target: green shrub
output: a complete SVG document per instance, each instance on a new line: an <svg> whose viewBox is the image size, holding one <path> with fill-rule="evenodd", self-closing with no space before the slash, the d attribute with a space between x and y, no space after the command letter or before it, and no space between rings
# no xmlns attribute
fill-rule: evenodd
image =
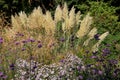
<svg viewBox="0 0 120 80"><path fill-rule="evenodd" d="M94 22L93 26L98 28L99 32L101 33L105 31L109 31L111 35L112 34L117 34L119 32L120 28L120 22L118 22L118 16L115 15L116 11L118 8L111 6L108 5L108 4L101 1L102 2L96 2L92 1L94 2L88 2L88 5L85 4L81 5L76 5L76 7L82 10L83 10L84 13L87 13L85 12L90 11L92 16L94 16Z"/></svg>

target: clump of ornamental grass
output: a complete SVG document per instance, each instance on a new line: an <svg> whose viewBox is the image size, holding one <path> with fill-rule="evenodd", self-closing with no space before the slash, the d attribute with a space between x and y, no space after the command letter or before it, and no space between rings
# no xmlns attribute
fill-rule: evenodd
<svg viewBox="0 0 120 80"><path fill-rule="evenodd" d="M5 64L6 68L8 69L7 65L8 66L12 64L13 65L17 59L21 58L26 60L29 61L34 60L41 63L46 64L48 64L56 62L65 57L66 53L70 52L78 55L83 56L86 49L89 49L93 51L97 51L99 47L100 44L108 34L108 32L103 33L100 37L97 34L97 29L90 26L92 25L93 20L89 13L82 19L81 17L82 15L79 10L76 14L75 9L73 6L68 12L68 8L66 3L65 2L63 9L58 5L56 9L55 14L53 17L50 12L51 11L46 11L46 13L44 15L41 8L39 7L34 9L32 13L28 15L24 12L20 12L19 14L14 16L12 14L11 18L12 24L12 28L6 29L3 35L1 35L0 46L1 55L0 55L2 58L2 64ZM93 42L90 41L94 40L93 41ZM90 44L93 43L95 44Z"/></svg>
<svg viewBox="0 0 120 80"><path fill-rule="evenodd" d="M13 55L16 54L16 56L27 59L29 55L30 56L36 59L37 59L41 62L43 62L47 61L47 62L58 59L57 56L64 55L65 55L66 52L71 52L71 51L75 53L74 49L75 50L82 51L86 51L84 50L89 44L90 40L94 39L94 35L97 33L97 29L95 28L92 29L91 25L93 21L92 18L89 13L82 19L81 18L82 15L79 10L76 14L74 6L68 12L68 8L66 3L65 2L63 9L58 5L56 9L55 14L53 17L50 12L51 11L47 11L44 15L41 8L39 7L34 9L32 13L28 15L27 16L25 12L21 12L17 15L13 16L11 16L12 20L12 28L6 29L4 30L6 31L3 36L4 37L4 41L2 49L4 53L9 50ZM97 44L100 44L103 39L101 37L100 40L95 45L93 44L92 43L93 49L90 47L87 48L94 50L94 46L98 45L96 48L98 48L99 45ZM108 34L106 34L105 38ZM86 38L86 42L85 40Z"/></svg>

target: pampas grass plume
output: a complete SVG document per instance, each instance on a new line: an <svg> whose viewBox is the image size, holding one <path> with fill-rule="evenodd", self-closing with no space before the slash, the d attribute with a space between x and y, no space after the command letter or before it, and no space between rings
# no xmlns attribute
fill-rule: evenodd
<svg viewBox="0 0 120 80"><path fill-rule="evenodd" d="M69 13L69 27L71 28L75 26L75 9L76 8L72 7Z"/></svg>
<svg viewBox="0 0 120 80"><path fill-rule="evenodd" d="M79 10L76 14L75 19L76 17L76 25L80 25L78 24L81 22L80 17L81 19L81 14Z"/></svg>
<svg viewBox="0 0 120 80"><path fill-rule="evenodd" d="M82 45L87 46L90 40L94 38L94 36L97 32L97 29L94 27L88 34L87 36L89 37L84 43L84 44Z"/></svg>
<svg viewBox="0 0 120 80"><path fill-rule="evenodd" d="M90 25L92 24L92 16L91 18L89 12L81 22L80 27L80 28L77 33L76 36L79 38L81 38L85 36L89 31L91 27Z"/></svg>
<svg viewBox="0 0 120 80"><path fill-rule="evenodd" d="M102 34L99 38L100 39L92 48L92 50L93 52L98 51L98 48L101 43L106 37L109 33L110 32L106 32Z"/></svg>
<svg viewBox="0 0 120 80"><path fill-rule="evenodd" d="M52 17L50 12L48 11L47 10L45 17L45 23L43 25L45 29L47 34L52 34L52 36L55 32L55 22Z"/></svg>
<svg viewBox="0 0 120 80"><path fill-rule="evenodd" d="M55 12L54 19L56 23L57 23L57 22L62 20L62 8L61 10L60 5L58 5Z"/></svg>
<svg viewBox="0 0 120 80"><path fill-rule="evenodd" d="M67 3L64 3L63 13L62 16L64 20L68 17L68 10Z"/></svg>
<svg viewBox="0 0 120 80"><path fill-rule="evenodd" d="M26 24L27 19L27 15L25 14L26 13L21 11L19 14L19 18L21 23L21 26L26 27L26 26L27 22Z"/></svg>
<svg viewBox="0 0 120 80"><path fill-rule="evenodd" d="M95 27L88 33L88 37L91 39L95 37L94 36L97 32L97 28Z"/></svg>
<svg viewBox="0 0 120 80"><path fill-rule="evenodd" d="M32 13L28 16L28 21L27 21L28 23L28 27L31 29L37 28L40 27L38 28L42 27L42 25L44 22L45 21L43 13L41 8L39 7L37 8L35 8Z"/></svg>

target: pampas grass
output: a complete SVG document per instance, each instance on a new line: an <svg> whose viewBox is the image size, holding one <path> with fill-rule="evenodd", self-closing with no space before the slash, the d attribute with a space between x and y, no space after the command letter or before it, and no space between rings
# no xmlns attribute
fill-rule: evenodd
<svg viewBox="0 0 120 80"><path fill-rule="evenodd" d="M64 3L64 5L63 9L58 5L55 12L54 19L50 11L46 11L46 12L44 15L41 8L39 7L34 9L32 13L28 15L27 16L25 12L21 12L17 15L13 16L11 16L12 20L12 28L6 29L5 31L7 32L2 36L4 36L6 41L8 41L9 42L5 44L7 45L5 46L9 45L8 43L13 44L14 46L13 50L16 50L17 49L21 56L23 52L26 57L23 58L27 58L27 56L32 55L34 58L35 56L37 60L41 62L41 61L45 61L49 63L51 59L53 62L57 60L58 60L57 57L58 55L60 60L60 55L62 56L69 52L76 52L73 50L80 51L79 49L81 49L83 51L86 49L81 47L83 46L87 47L89 44L90 40L92 40L97 32L97 29L95 28L94 27L91 31L91 25L93 21L92 18L89 13L82 19L81 18L82 15L79 10L76 14L75 12L75 8L73 6L68 12L68 8L66 3ZM103 40L108 34L109 33L105 33L104 36L102 34L100 37L101 40L96 43L95 46L95 48L97 44L97 48ZM17 47L15 44L17 42L20 42L20 45L18 50ZM81 42L81 41L86 34L88 38L85 39L87 40L82 40L85 42ZM16 33L22 34L25 36L17 36ZM34 40L32 41L34 42L29 43L29 40L30 39ZM92 49L94 49L94 45L93 47ZM90 50L91 48L91 47L89 48ZM27 41L28 41L28 42L24 42ZM25 52L24 50L25 47ZM22 52L20 51L23 50ZM10 46L12 46L11 44ZM48 58L49 60L47 60ZM59 22L59 25L58 24ZM59 30L58 28L59 27ZM75 38L77 39L74 39ZM62 54L63 53L65 54Z"/></svg>

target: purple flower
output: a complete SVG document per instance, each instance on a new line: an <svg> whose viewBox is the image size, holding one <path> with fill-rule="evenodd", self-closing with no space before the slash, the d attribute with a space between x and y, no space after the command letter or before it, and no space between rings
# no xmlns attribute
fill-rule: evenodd
<svg viewBox="0 0 120 80"><path fill-rule="evenodd" d="M3 40L2 36L1 38L0 36L0 40Z"/></svg>
<svg viewBox="0 0 120 80"><path fill-rule="evenodd" d="M102 75L103 73L100 69L98 72L99 75Z"/></svg>
<svg viewBox="0 0 120 80"><path fill-rule="evenodd" d="M0 40L3 40L2 36L1 38L0 36Z"/></svg>
<svg viewBox="0 0 120 80"><path fill-rule="evenodd" d="M93 74L97 73L97 69L93 69L92 72Z"/></svg>
<svg viewBox="0 0 120 80"><path fill-rule="evenodd" d="M113 64L117 64L119 62L117 60L113 59L108 61L110 62L108 63Z"/></svg>
<svg viewBox="0 0 120 80"><path fill-rule="evenodd" d="M94 37L96 40L100 40L99 37L100 35L99 34L95 34Z"/></svg>
<svg viewBox="0 0 120 80"><path fill-rule="evenodd" d="M62 60L59 61L63 63L65 62L62 58Z"/></svg>
<svg viewBox="0 0 120 80"><path fill-rule="evenodd" d="M93 59L97 58L97 56L91 56L92 60Z"/></svg>
<svg viewBox="0 0 120 80"><path fill-rule="evenodd" d="M33 39L29 40L32 42L35 42L35 40Z"/></svg>
<svg viewBox="0 0 120 80"><path fill-rule="evenodd" d="M3 39L4 38L0 37L0 43L3 43Z"/></svg>
<svg viewBox="0 0 120 80"><path fill-rule="evenodd" d="M83 76L81 75L79 75L79 79L82 80L83 78Z"/></svg>
<svg viewBox="0 0 120 80"><path fill-rule="evenodd" d="M3 76L3 72L0 72L0 77Z"/></svg>
<svg viewBox="0 0 120 80"><path fill-rule="evenodd" d="M21 43L19 42L15 42L15 45L19 45Z"/></svg>
<svg viewBox="0 0 120 80"><path fill-rule="evenodd" d="M81 66L77 66L77 70L80 71L81 70Z"/></svg>
<svg viewBox="0 0 120 80"><path fill-rule="evenodd" d="M38 45L38 48L41 48L42 46L42 44L40 42Z"/></svg>
<svg viewBox="0 0 120 80"><path fill-rule="evenodd" d="M106 47L110 47L112 45L110 44L106 44Z"/></svg>
<svg viewBox="0 0 120 80"><path fill-rule="evenodd" d="M22 33L17 32L16 35L17 36L22 36L20 37L24 36Z"/></svg>
<svg viewBox="0 0 120 80"><path fill-rule="evenodd" d="M103 53L102 56L107 56L109 54Z"/></svg>
<svg viewBox="0 0 120 80"><path fill-rule="evenodd" d="M25 51L27 49L23 48L22 47L22 51Z"/></svg>
<svg viewBox="0 0 120 80"><path fill-rule="evenodd" d="M11 65L9 66L11 70L14 70L15 69L15 65L12 63L13 64L9 64Z"/></svg>
<svg viewBox="0 0 120 80"><path fill-rule="evenodd" d="M63 42L65 41L65 38L61 37L63 38L60 38L60 41Z"/></svg>
<svg viewBox="0 0 120 80"><path fill-rule="evenodd" d="M33 73L37 67L36 61L33 67L32 68Z"/></svg>
<svg viewBox="0 0 120 80"><path fill-rule="evenodd" d="M4 72L0 72L0 79L3 78L1 79L6 79L8 77L2 73Z"/></svg>
<svg viewBox="0 0 120 80"><path fill-rule="evenodd" d="M25 43L23 44L27 43L27 40L23 40L22 43Z"/></svg>
<svg viewBox="0 0 120 80"><path fill-rule="evenodd" d="M106 48L102 50L102 53L105 54L109 54L110 53L110 49Z"/></svg>
<svg viewBox="0 0 120 80"><path fill-rule="evenodd" d="M35 39L30 38L29 40L28 38L28 42L35 42Z"/></svg>
<svg viewBox="0 0 120 80"><path fill-rule="evenodd" d="M5 79L7 78L7 75L3 75L2 78Z"/></svg>
<svg viewBox="0 0 120 80"><path fill-rule="evenodd" d="M120 73L120 69L118 68L116 69L115 69L114 73L116 73L116 74Z"/></svg>
<svg viewBox="0 0 120 80"><path fill-rule="evenodd" d="M3 42L3 40L0 40L1 45Z"/></svg>

